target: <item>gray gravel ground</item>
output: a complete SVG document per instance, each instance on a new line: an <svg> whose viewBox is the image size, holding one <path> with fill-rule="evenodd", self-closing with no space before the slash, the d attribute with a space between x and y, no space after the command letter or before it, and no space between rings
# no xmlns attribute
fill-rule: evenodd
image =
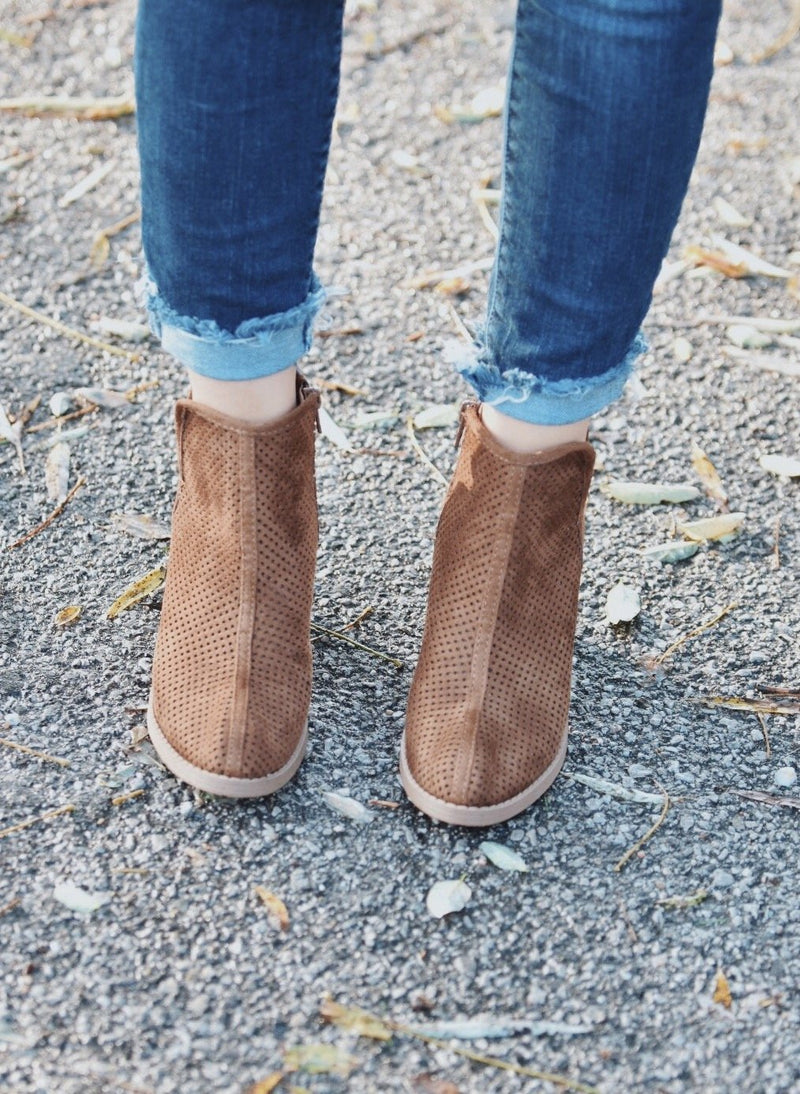
<svg viewBox="0 0 800 1094"><path fill-rule="evenodd" d="M359 1061L349 1078L301 1073L281 1083L319 1093L428 1091L421 1074L485 1094L556 1089L551 1084L471 1063L442 1048L399 1037L384 1046L320 1024L322 993L408 1023L487 1016L591 1027L585 1034L523 1032L466 1046L526 1066L562 1073L604 1092L775 1094L800 1090L797 789L773 784L780 767L800 767L796 718L767 714L771 756L755 714L697 704L706 695L758 696L761 684L800 688L800 483L765 473L757 461L763 453L799 454L798 343L735 354L724 326L703 317L739 314L797 318L800 304L784 280L683 274L657 294L648 324L652 348L627 396L594 423L600 466L590 502L568 769L675 798L665 822L620 873L613 866L658 817L659 807L622 801L562 777L538 806L491 833L529 861L529 874L500 873L478 851L485 834L431 824L404 801L395 768L405 697L422 627L426 577L442 487L410 448L404 422L411 411L459 395L441 346L483 310L486 274L470 274L471 293L456 299L403 286L409 276L487 258L493 246L470 192L500 166L500 121L446 125L433 108L463 103L502 78L514 13L507 3L356 3L348 17L342 98L318 254L322 278L345 289L307 365L310 375L363 388L358 398L329 391L326 403L363 455L318 442L322 533L315 620L337 627L372 605L358 637L404 660L402 670L328 639L317 643L311 753L296 781L270 801L233 805L196 795L155 765L149 744L130 745L143 716L158 596L108 622L105 608L131 581L162 562L166 544L132 538L112 524L113 513L137 512L168 520L174 481L171 404L184 388L180 370L148 342L136 363L77 344L3 307L0 400L13 413L41 394L31 426L47 420L50 395L84 385L122 388L159 378L126 409L104 410L62 428L89 427L72 441L71 483L84 474L88 483L46 532L2 558L1 735L70 760L67 768L0 746L0 829L72 802L74 811L0 837L0 1090L12 1092L240 1092L280 1067L286 1047L321 1041L346 1047ZM102 316L141 321L132 287L140 268L136 226L113 238L104 268L86 273L93 234L136 209L137 177L133 119L97 122L3 116L0 144L1 289L85 332ZM670 258L718 231L800 275L800 39L758 66L747 60L777 37L791 15L788 0L758 10L740 0L728 5L721 36L735 60L717 69L704 144ZM131 90L133 1L54 3L45 21L39 0L0 0L0 29L36 36L30 49L1 40L0 93L118 94ZM643 563L639 548L669 537L676 509L623 507L598 490L605 479L692 480L691 440L707 449L746 525L739 536L672 567ZM51 429L24 436L27 477L20 476L10 444L0 447L0 528L7 544L49 512L43 473ZM467 873L474 896L462 913L437 922L424 909L430 884ZM641 591L642 613L632 626L612 629L603 617L606 592L623 577ZM361 827L327 808L324 790L398 803ZM53 886L65 880L112 899L89 916L56 902ZM733 601L740 606L653 671L647 659ZM446 475L454 459L451 428L419 434L427 452ZM113 161L112 171L86 196L62 209L58 199L95 166ZM284 899L292 924L278 932L253 892L261 884ZM723 196L753 222L738 229L722 222L713 201ZM76 626L54 629L53 613L71 603L84 606ZM701 889L708 899L684 910L656 903ZM731 788L765 791L795 808L742 799ZM397 421L357 429L360 414L397 411ZM754 367L764 354L795 367L794 377ZM719 969L730 983L731 1007L713 1000ZM684 506L691 518L714 511L706 498ZM115 807L113 795L144 792Z"/></svg>

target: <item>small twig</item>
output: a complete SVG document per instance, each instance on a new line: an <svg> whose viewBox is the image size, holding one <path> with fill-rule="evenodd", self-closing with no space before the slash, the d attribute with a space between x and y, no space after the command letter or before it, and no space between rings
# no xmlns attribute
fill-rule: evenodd
<svg viewBox="0 0 800 1094"><path fill-rule="evenodd" d="M407 431L413 448L424 464L430 469L434 476L446 487L448 484L446 479L436 466L427 455L417 439L413 424L413 416L409 416L407 420Z"/></svg>
<svg viewBox="0 0 800 1094"><path fill-rule="evenodd" d="M329 380L315 377L312 382L313 386L326 390L337 391L347 395L368 397L369 393L361 389L352 386L341 381Z"/></svg>
<svg viewBox="0 0 800 1094"><path fill-rule="evenodd" d="M760 725L765 744L766 758L769 759L772 753L768 729L765 717L760 711L754 711L755 715Z"/></svg>
<svg viewBox="0 0 800 1094"><path fill-rule="evenodd" d="M385 654L369 646L359 642L353 639L339 630L330 629L312 622L311 627L312 631L331 637L337 638L345 643L370 654L380 659L388 662L398 668L402 668L404 663L400 660Z"/></svg>
<svg viewBox="0 0 800 1094"><path fill-rule="evenodd" d="M371 604L365 608L352 620L342 627L342 631L347 631L359 626L361 622L371 614L373 613L374 608Z"/></svg>
<svg viewBox="0 0 800 1094"><path fill-rule="evenodd" d="M62 513L69 502L86 482L85 477L81 477L73 486L65 497L40 524L6 547L7 552L12 550L26 543L44 530Z"/></svg>
<svg viewBox="0 0 800 1094"><path fill-rule="evenodd" d="M119 348L85 334L23 304L4 292L0 291L0 302L11 308L67 337L74 339L110 354L123 357L133 362L138 362L141 358L140 354Z"/></svg>
<svg viewBox="0 0 800 1094"><path fill-rule="evenodd" d="M16 833L42 821L48 820L64 814L73 812L75 809L75 805L70 803L59 808L22 822L0 831L0 838Z"/></svg>
<svg viewBox="0 0 800 1094"><path fill-rule="evenodd" d="M21 898L17 897L13 897L10 901L0 908L0 918L21 904Z"/></svg>
<svg viewBox="0 0 800 1094"><path fill-rule="evenodd" d="M722 609L713 617L704 623L700 625L678 639L652 661L654 666L658 666L663 664L665 660L669 657L687 642L712 627L738 606L738 602L733 602Z"/></svg>
<svg viewBox="0 0 800 1094"><path fill-rule="evenodd" d="M620 872L628 862L655 833L662 825L670 808L671 800L668 793L664 790L664 801L661 813L658 819L651 827L621 858L614 867L614 872Z"/></svg>
<svg viewBox="0 0 800 1094"><path fill-rule="evenodd" d="M751 56L748 60L750 64L758 64L772 57L786 47L800 31L800 0L794 0L789 22L785 29L770 45L760 52Z"/></svg>
<svg viewBox="0 0 800 1094"><path fill-rule="evenodd" d="M148 390L154 389L160 386L160 381L156 379L154 380L142 381L123 392L125 398L131 401L138 395Z"/></svg>
<svg viewBox="0 0 800 1094"><path fill-rule="evenodd" d="M58 426L66 422L71 421L86 415L94 413L99 409L97 405L93 404L49 419L25 429L27 433L34 433Z"/></svg>
<svg viewBox="0 0 800 1094"><path fill-rule="evenodd" d="M111 804L114 806L119 806L144 794L144 789L140 788L124 794L115 797L111 799Z"/></svg>
<svg viewBox="0 0 800 1094"><path fill-rule="evenodd" d="M374 807L390 809L394 810L400 808L400 803L398 802L380 799L370 799L367 804Z"/></svg>
<svg viewBox="0 0 800 1094"><path fill-rule="evenodd" d="M10 740L5 738L0 738L0 744L19 751L45 761L50 762L66 767L70 767L70 761L42 752L33 749L27 746Z"/></svg>

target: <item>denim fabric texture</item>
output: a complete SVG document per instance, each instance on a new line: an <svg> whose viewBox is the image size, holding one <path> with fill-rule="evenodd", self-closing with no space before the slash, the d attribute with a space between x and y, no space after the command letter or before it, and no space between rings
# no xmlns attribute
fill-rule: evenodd
<svg viewBox="0 0 800 1094"><path fill-rule="evenodd" d="M639 330L685 194L698 146L708 97L720 0L519 0L507 95L500 231L486 319L474 346L455 363L480 399L523 421L557 425L588 417L617 398L645 342ZM313 272L313 253L338 85L343 0L140 0L137 29L136 68L144 249L153 289L147 300L152 322L166 349L199 373L222 379L248 379L290 366L309 346L314 317L325 296Z"/></svg>

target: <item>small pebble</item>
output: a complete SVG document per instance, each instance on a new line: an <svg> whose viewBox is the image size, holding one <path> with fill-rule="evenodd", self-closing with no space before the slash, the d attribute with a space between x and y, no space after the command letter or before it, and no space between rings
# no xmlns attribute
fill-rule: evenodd
<svg viewBox="0 0 800 1094"><path fill-rule="evenodd" d="M713 888L727 888L733 885L735 879L731 873L722 869L718 869L714 871L711 879Z"/></svg>
<svg viewBox="0 0 800 1094"><path fill-rule="evenodd" d="M779 768L775 773L774 778L775 785L784 788L789 788L794 786L797 781L797 774L796 769L790 766Z"/></svg>
<svg viewBox="0 0 800 1094"><path fill-rule="evenodd" d="M50 397L48 405L54 417L59 417L67 413L71 408L73 404L73 400L70 394L62 391L63 392L56 392Z"/></svg>
<svg viewBox="0 0 800 1094"><path fill-rule="evenodd" d="M644 778L652 775L652 769L647 767L644 765L636 763L631 763L628 768L628 774L633 778Z"/></svg>

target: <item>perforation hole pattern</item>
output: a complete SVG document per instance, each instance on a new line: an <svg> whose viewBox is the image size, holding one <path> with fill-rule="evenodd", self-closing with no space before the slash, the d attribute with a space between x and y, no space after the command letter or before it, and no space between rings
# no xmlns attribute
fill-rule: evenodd
<svg viewBox="0 0 800 1094"><path fill-rule="evenodd" d="M317 521L314 476L314 418L318 397L312 395L287 419L258 431L233 429L226 420L182 400L177 406L177 427L182 477L173 512L173 529L167 579L153 670L155 720L173 747L191 763L204 770L238 778L258 778L282 768L296 748L306 722L311 688L311 653L309 630L317 540ZM236 696L237 681L249 679L244 697ZM243 609L243 597L255 600L254 615ZM249 672L242 672L242 652L249 651ZM247 620L252 619L252 637L240 633ZM235 707L241 724L232 724Z"/></svg>
<svg viewBox="0 0 800 1094"><path fill-rule="evenodd" d="M475 807L495 805L512 798L534 782L554 760L567 731L572 657L582 556L582 518L594 461L590 445L574 445L546 462L509 462L482 441L483 429L473 408L467 411L463 444L437 529L425 632L420 657L409 697L405 746L412 774L423 789L444 802Z"/></svg>

